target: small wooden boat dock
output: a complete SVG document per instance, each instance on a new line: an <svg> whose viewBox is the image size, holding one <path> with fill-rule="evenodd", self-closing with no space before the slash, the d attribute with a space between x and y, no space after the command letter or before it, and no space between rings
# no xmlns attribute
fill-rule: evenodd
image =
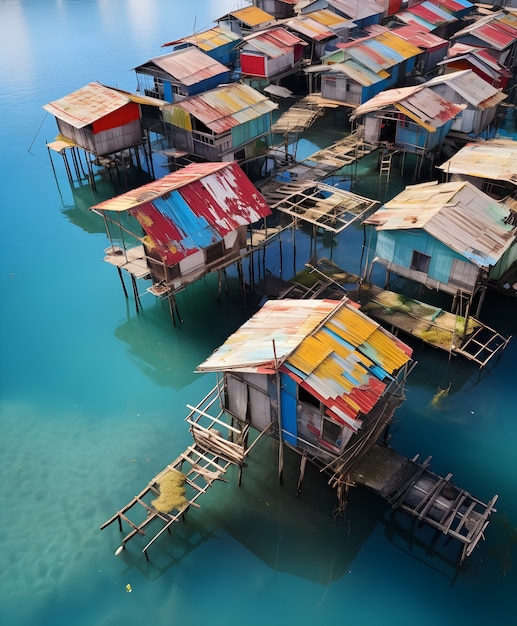
<svg viewBox="0 0 517 626"><path fill-rule="evenodd" d="M427 457L422 463L418 463L418 455L411 459L405 458L389 447L382 445L374 445L356 465L351 474L351 479L355 484L367 487L385 499L393 508L405 511L420 523L428 524L444 535L455 539L463 544L460 563L470 556L480 540L484 538L484 532L488 526L491 513L496 511L494 506L498 498L497 494L486 504L452 483L452 473L442 478L429 470L431 457Z"/></svg>

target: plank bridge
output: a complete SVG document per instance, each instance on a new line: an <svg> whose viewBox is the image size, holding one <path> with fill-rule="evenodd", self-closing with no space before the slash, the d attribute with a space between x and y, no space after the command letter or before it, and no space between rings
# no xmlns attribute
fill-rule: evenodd
<svg viewBox="0 0 517 626"><path fill-rule="evenodd" d="M433 473L429 468L431 457L427 457L422 463L418 463L418 454L412 459L405 458L389 447L375 444L354 468L351 477L353 483L368 487L386 500L393 508L402 510L410 514L419 523L430 525L444 535L458 540L463 545L460 560L460 565L471 554L484 535L491 513L496 511L494 506L498 498L497 494L486 504L452 483L452 474L441 477Z"/></svg>

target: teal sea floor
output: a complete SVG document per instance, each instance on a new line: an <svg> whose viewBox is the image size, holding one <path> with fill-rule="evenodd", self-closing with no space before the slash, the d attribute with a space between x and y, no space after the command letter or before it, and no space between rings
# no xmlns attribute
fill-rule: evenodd
<svg viewBox="0 0 517 626"><path fill-rule="evenodd" d="M483 372L431 349L416 348L417 367L409 379L406 402L397 413L391 444L404 455L433 455L432 469L441 475L452 471L456 483L484 500L499 493L497 508L482 542L460 571L454 565L457 547L438 538L436 551L427 549L433 533L414 527L402 513L393 515L385 504L369 492L353 489L344 519L333 519L334 494L317 470L308 472L301 497L295 497L299 458L287 455L283 487L278 483L276 445L266 438L254 449L239 488L233 474L229 484L218 483L180 525L154 545L147 563L136 542L116 558L113 553L121 541L116 523L101 532L99 526L190 444L185 405L197 403L215 383L210 375L193 374L195 367L247 318L235 277L230 275L229 290L217 301L217 281L208 277L181 294L178 303L184 322L174 328L166 306L145 295L142 314L136 315L132 299L125 300L115 271L101 260L107 243L102 222L87 209L98 198L88 189L72 190L59 160L55 178L44 143L56 135L54 123L40 106L95 80L133 90L136 83L130 68L161 53L160 44L206 26L236 3L200 0L187 9L173 0L0 1L0 130L2 190L0 423L1 427L0 622L10 626L135 626L142 623L223 626L298 624L406 625L517 624L517 523L516 474L517 414L515 396L517 340L513 339L494 367ZM335 241L318 238L318 253L355 272L360 264L362 232L354 229ZM517 302L491 295L484 309L485 320L505 333L517 335ZM296 261L292 256L289 233L283 243L283 276L288 279L309 257L309 236L298 232ZM374 198L378 188L373 158L358 165L362 177L359 192ZM271 272L279 272L279 251L273 246L264 263ZM321 137L317 129L298 148L310 155ZM434 404L435 393L451 383L450 393ZM401 176L392 180L394 194L407 183ZM502 131L516 137L511 120Z"/></svg>

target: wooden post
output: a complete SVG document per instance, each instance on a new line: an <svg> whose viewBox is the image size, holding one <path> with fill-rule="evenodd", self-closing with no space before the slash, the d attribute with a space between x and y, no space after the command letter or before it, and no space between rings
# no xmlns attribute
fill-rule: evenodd
<svg viewBox="0 0 517 626"><path fill-rule="evenodd" d="M135 277L132 273L131 275L131 279L133 290L135 300L136 312L139 313L141 306Z"/></svg>
<svg viewBox="0 0 517 626"><path fill-rule="evenodd" d="M283 444L282 425L281 402L281 382L278 362L277 358L275 340L273 340L273 350L274 356L277 391L277 418L279 434L279 449L278 474L280 483L282 483L283 477Z"/></svg>
<svg viewBox="0 0 517 626"><path fill-rule="evenodd" d="M128 295L127 290L123 279L122 270L119 268L121 267L117 267L118 274L120 279L125 297L128 298Z"/></svg>
<svg viewBox="0 0 517 626"><path fill-rule="evenodd" d="M301 492L301 486L304 478L305 468L306 468L307 456L305 449L302 454L300 465L300 471L298 483L297 488L297 495L298 497Z"/></svg>

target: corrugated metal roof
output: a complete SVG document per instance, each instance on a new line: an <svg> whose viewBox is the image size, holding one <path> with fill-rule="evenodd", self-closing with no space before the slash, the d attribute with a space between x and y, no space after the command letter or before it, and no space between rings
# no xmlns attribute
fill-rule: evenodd
<svg viewBox="0 0 517 626"><path fill-rule="evenodd" d="M446 84L465 100L472 105L482 109L492 107L503 101L508 96L500 90L494 87L470 69L467 69L438 76L425 82L426 86L431 88L437 85Z"/></svg>
<svg viewBox="0 0 517 626"><path fill-rule="evenodd" d="M349 60L334 64L321 66L321 68L326 68L327 70L326 74L338 73L342 73L363 86L369 86L388 76L388 74L382 70L377 74L362 64L352 59L347 59Z"/></svg>
<svg viewBox="0 0 517 626"><path fill-rule="evenodd" d="M185 85L193 85L207 79L228 73L229 71L227 67L203 52L194 46L192 46L172 52L172 53L151 59L150 63L155 65Z"/></svg>
<svg viewBox="0 0 517 626"><path fill-rule="evenodd" d="M411 25L409 24L390 31L393 35L400 37L410 42L417 47L424 49L430 49L448 46L448 41L430 32L422 26L418 25Z"/></svg>
<svg viewBox="0 0 517 626"><path fill-rule="evenodd" d="M59 119L78 129L82 128L123 107L132 101L127 95L96 82L92 82L64 97L43 106L44 109Z"/></svg>
<svg viewBox="0 0 517 626"><path fill-rule="evenodd" d="M485 24L474 30L470 33L485 42L491 47L501 51L514 43L516 39L516 34L506 32L494 23Z"/></svg>
<svg viewBox="0 0 517 626"><path fill-rule="evenodd" d="M452 23L458 19L446 11L441 9L427 0L424 0L422 3L414 5L406 10L414 15L422 18L435 26Z"/></svg>
<svg viewBox="0 0 517 626"><path fill-rule="evenodd" d="M213 163L191 164L158 180L92 207L95 211L129 211L139 222L146 234L145 241L149 248L155 251L164 263L171 266L193 253L220 241L229 233L255 222L272 213L264 199L240 168L236 162L228 163Z"/></svg>
<svg viewBox="0 0 517 626"><path fill-rule="evenodd" d="M457 174L510 182L517 186L517 141L499 138L485 141L467 144L446 162L438 167L448 174Z"/></svg>
<svg viewBox="0 0 517 626"><path fill-rule="evenodd" d="M452 103L442 98L424 85L413 86L383 91L355 109L353 117L379 110L392 106L406 113L414 121L432 132L460 113L467 106Z"/></svg>
<svg viewBox="0 0 517 626"><path fill-rule="evenodd" d="M354 26L354 22L337 14L333 11L326 9L323 9L314 11L306 15L316 21L322 24L331 28L336 28L346 26Z"/></svg>
<svg viewBox="0 0 517 626"><path fill-rule="evenodd" d="M228 131L233 127L260 117L276 109L278 105L262 94L246 84L234 83L229 85L225 85L190 98L182 100L177 103L163 107L164 118L167 122L167 111L172 111L176 108L182 109L201 121L215 133L219 134Z"/></svg>
<svg viewBox="0 0 517 626"><path fill-rule="evenodd" d="M362 19L383 13L384 9L373 0L328 0L328 5L336 9L345 15L353 19Z"/></svg>
<svg viewBox="0 0 517 626"><path fill-rule="evenodd" d="M397 19L398 19L406 23L406 24L420 27L430 31L434 30L437 27L433 23L415 14L405 10L406 11L401 11L396 14Z"/></svg>
<svg viewBox="0 0 517 626"><path fill-rule="evenodd" d="M289 28L314 41L323 41L334 38L336 37L336 33L328 28L327 26L315 20L309 15L291 19L284 24Z"/></svg>
<svg viewBox="0 0 517 626"><path fill-rule="evenodd" d="M452 13L459 13L465 11L466 8L474 8L474 5L469 2L454 0L430 0L435 4L441 8Z"/></svg>
<svg viewBox="0 0 517 626"><path fill-rule="evenodd" d="M374 40L379 42L388 47L396 51L404 59L408 59L421 54L422 50L412 43L408 41L396 36L395 32L389 32L379 33L375 36Z"/></svg>
<svg viewBox="0 0 517 626"><path fill-rule="evenodd" d="M286 300L267 301L263 307L207 359L197 369L201 371L235 371L269 373L275 372L275 354L282 371L290 376L322 402L333 415L355 429L360 428L359 413L367 414L378 401L392 375L410 361L411 349L351 305L346 299L340 302L323 300Z"/></svg>
<svg viewBox="0 0 517 626"><path fill-rule="evenodd" d="M267 23L275 20L274 16L261 9L254 6L250 6L230 12L215 20L219 21L229 17L232 17L240 21L244 24L251 27Z"/></svg>
<svg viewBox="0 0 517 626"><path fill-rule="evenodd" d="M214 27L164 44L163 45L164 47L184 43L189 43L199 48L205 52L216 50L218 48L229 44L238 42L242 39L241 36L229 29L219 26Z"/></svg>
<svg viewBox="0 0 517 626"><path fill-rule="evenodd" d="M242 48L243 53L250 48L259 52L270 58L276 58L285 54L292 50L295 45L307 45L305 41L281 27L277 27L272 29L253 34L248 36L244 39L245 43Z"/></svg>
<svg viewBox="0 0 517 626"><path fill-rule="evenodd" d="M421 229L479 267L487 268L494 265L515 240L517 234L512 231L512 226L504 223L510 211L507 206L498 202L466 181L439 184L435 183L426 183L407 187L364 222L374 224L377 230L408 230Z"/></svg>

